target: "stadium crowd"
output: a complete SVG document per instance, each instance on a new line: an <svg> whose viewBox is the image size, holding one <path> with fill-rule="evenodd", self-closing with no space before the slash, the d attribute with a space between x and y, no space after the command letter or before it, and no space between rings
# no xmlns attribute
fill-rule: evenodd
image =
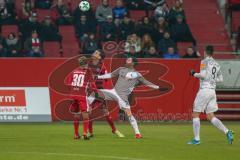
<svg viewBox="0 0 240 160"><path fill-rule="evenodd" d="M109 5L109 0L102 0L101 4L96 7L84 12L77 6L73 7L70 0L23 0L21 12L15 9L15 0L0 0L0 25L17 25L19 29L19 33L11 33L5 38L0 32L0 57L44 57L43 42L48 41L56 41L62 44L62 36L59 31L59 26L64 25L74 25L76 36L79 42L80 52L86 54L90 54L95 50L102 47L102 43L110 41L126 41L124 49L124 54L140 58L180 58L177 46L177 42L190 42L193 44L186 49L186 53L182 58L197 58L201 56L195 50L196 42L188 26L186 17L184 12L182 0L176 0L173 6L169 6L165 0L116 0L114 6ZM140 20L136 20L131 17L130 10L144 10L147 14ZM35 9L42 9L51 10L51 15L45 17L43 21L39 21L39 16Z"/></svg>

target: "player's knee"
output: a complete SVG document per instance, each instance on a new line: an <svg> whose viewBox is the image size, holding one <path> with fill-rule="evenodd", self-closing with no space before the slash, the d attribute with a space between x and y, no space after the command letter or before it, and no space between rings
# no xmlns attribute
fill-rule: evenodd
<svg viewBox="0 0 240 160"><path fill-rule="evenodd" d="M130 109L125 109L125 112L128 117L132 116L132 113Z"/></svg>
<svg viewBox="0 0 240 160"><path fill-rule="evenodd" d="M82 115L83 119L89 119L89 115L88 112L83 112Z"/></svg>
<svg viewBox="0 0 240 160"><path fill-rule="evenodd" d="M210 121L215 117L214 113L208 113L207 115L207 119Z"/></svg>
<svg viewBox="0 0 240 160"><path fill-rule="evenodd" d="M194 112L193 111L192 118L199 118L200 113Z"/></svg>

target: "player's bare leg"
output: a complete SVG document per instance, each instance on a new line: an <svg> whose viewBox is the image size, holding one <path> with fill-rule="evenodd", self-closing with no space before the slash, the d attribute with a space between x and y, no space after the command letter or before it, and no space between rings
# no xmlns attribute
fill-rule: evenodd
<svg viewBox="0 0 240 160"><path fill-rule="evenodd" d="M115 134L120 138L124 138L125 136L117 129L116 128L111 116L108 110L105 104L104 103L105 106L102 107L104 107L103 110L104 116L105 118L112 130L112 133Z"/></svg>
<svg viewBox="0 0 240 160"><path fill-rule="evenodd" d="M89 113L87 112L82 112L83 122L83 136L84 140L89 140L89 136L88 138L87 134L89 126Z"/></svg>
<svg viewBox="0 0 240 160"><path fill-rule="evenodd" d="M142 138L142 137L139 130L138 125L136 120L132 114L130 107L125 109L124 110L125 114L128 116L130 124L131 124L134 130L135 134L135 138L139 139Z"/></svg>
<svg viewBox="0 0 240 160"><path fill-rule="evenodd" d="M79 133L79 125L80 115L78 114L74 114L74 119L73 123L74 127L74 139L79 139L80 138Z"/></svg>
<svg viewBox="0 0 240 160"><path fill-rule="evenodd" d="M98 91L97 94L96 99L102 102L103 113L106 119L112 130L112 133L116 134L119 138L124 138L125 136L117 129L116 128L116 127L108 110L105 100L104 100L105 98L102 92L100 91Z"/></svg>
<svg viewBox="0 0 240 160"><path fill-rule="evenodd" d="M232 144L233 140L233 132L225 127L225 125L216 117L215 117L214 113L208 113L207 115L207 119L217 128L224 133L227 137L228 143L231 144Z"/></svg>

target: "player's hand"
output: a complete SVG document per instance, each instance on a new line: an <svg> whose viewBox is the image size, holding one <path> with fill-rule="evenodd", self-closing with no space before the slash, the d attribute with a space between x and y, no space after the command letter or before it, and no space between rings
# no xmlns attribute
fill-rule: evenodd
<svg viewBox="0 0 240 160"><path fill-rule="evenodd" d="M157 89L161 92L169 91L168 90L168 88L166 88L159 86L159 89Z"/></svg>
<svg viewBox="0 0 240 160"><path fill-rule="evenodd" d="M190 70L189 74L191 75L189 76L194 76L195 72L196 74L195 70L191 69L193 70Z"/></svg>

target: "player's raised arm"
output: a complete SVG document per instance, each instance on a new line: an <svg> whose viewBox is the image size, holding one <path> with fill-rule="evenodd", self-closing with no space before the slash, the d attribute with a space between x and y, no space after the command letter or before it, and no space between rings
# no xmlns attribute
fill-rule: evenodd
<svg viewBox="0 0 240 160"><path fill-rule="evenodd" d="M115 77L119 75L119 70L120 72L121 67L117 69L111 73L108 73L103 75L99 75L98 74L97 79L109 79Z"/></svg>

